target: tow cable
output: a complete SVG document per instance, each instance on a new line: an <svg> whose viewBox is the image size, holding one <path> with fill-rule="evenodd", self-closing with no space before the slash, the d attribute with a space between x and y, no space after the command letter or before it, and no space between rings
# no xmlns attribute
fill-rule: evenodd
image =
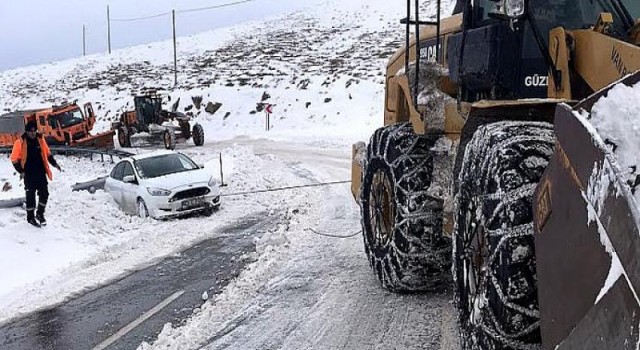
<svg viewBox="0 0 640 350"><path fill-rule="evenodd" d="M360 230L352 234L347 235L343 236L338 235L326 234L318 232L311 228L307 228L304 230L310 231L315 234L322 236L334 238L350 238L360 234L363 231L361 230Z"/></svg>
<svg viewBox="0 0 640 350"><path fill-rule="evenodd" d="M295 189L314 187L326 186L349 183L352 181L350 180L346 180L344 181L337 181L320 183L304 185L290 186L277 188L258 190L241 192L237 192L224 194L220 194L220 197L224 197L244 195L251 194L260 193L281 191ZM311 228L305 228L306 231L309 231L317 235L334 238L350 238L360 234L362 230L356 232L345 236L329 234L321 233Z"/></svg>
<svg viewBox="0 0 640 350"><path fill-rule="evenodd" d="M339 181L320 183L304 185L292 186L276 188L259 190L250 191L242 192L237 192L224 194L220 194L220 197L224 197L235 196L250 194L270 192L280 191L287 190L303 188L312 187L326 186L339 184L350 183L352 180L347 180L345 181Z"/></svg>

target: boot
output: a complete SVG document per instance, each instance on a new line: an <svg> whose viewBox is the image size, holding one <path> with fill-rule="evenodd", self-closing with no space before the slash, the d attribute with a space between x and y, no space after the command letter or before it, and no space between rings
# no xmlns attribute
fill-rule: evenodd
<svg viewBox="0 0 640 350"><path fill-rule="evenodd" d="M40 205L39 206L36 215L36 217L35 217L39 222L41 226L46 226L47 224L46 220L44 216L44 207Z"/></svg>
<svg viewBox="0 0 640 350"><path fill-rule="evenodd" d="M27 210L27 222L32 225L36 227L41 227L41 226L35 219L33 210Z"/></svg>

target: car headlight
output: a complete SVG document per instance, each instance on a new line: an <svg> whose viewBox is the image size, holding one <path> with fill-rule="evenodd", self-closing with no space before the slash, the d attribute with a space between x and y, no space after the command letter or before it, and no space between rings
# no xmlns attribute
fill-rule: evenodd
<svg viewBox="0 0 640 350"><path fill-rule="evenodd" d="M171 193L171 191L165 189L152 187L147 187L147 190L150 195L155 196L169 196Z"/></svg>
<svg viewBox="0 0 640 350"><path fill-rule="evenodd" d="M216 186L217 182L217 181L214 176L211 176L211 177L208 183L209 186L212 187Z"/></svg>

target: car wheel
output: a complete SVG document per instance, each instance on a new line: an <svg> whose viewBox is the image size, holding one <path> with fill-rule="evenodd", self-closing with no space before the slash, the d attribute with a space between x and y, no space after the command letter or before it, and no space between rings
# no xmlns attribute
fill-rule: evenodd
<svg viewBox="0 0 640 350"><path fill-rule="evenodd" d="M203 215L206 216L210 216L215 212L219 210L220 205L218 202L218 204L208 207L203 211Z"/></svg>
<svg viewBox="0 0 640 350"><path fill-rule="evenodd" d="M145 203L143 199L138 199L137 204L137 216L143 219L148 218L149 216L148 210Z"/></svg>

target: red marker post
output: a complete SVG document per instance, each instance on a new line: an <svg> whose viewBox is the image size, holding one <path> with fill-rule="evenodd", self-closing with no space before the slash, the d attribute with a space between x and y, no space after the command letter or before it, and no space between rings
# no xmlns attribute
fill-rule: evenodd
<svg viewBox="0 0 640 350"><path fill-rule="evenodd" d="M267 104L265 107L266 123L266 130L269 131L270 127L270 116L272 112L272 106L271 104Z"/></svg>

